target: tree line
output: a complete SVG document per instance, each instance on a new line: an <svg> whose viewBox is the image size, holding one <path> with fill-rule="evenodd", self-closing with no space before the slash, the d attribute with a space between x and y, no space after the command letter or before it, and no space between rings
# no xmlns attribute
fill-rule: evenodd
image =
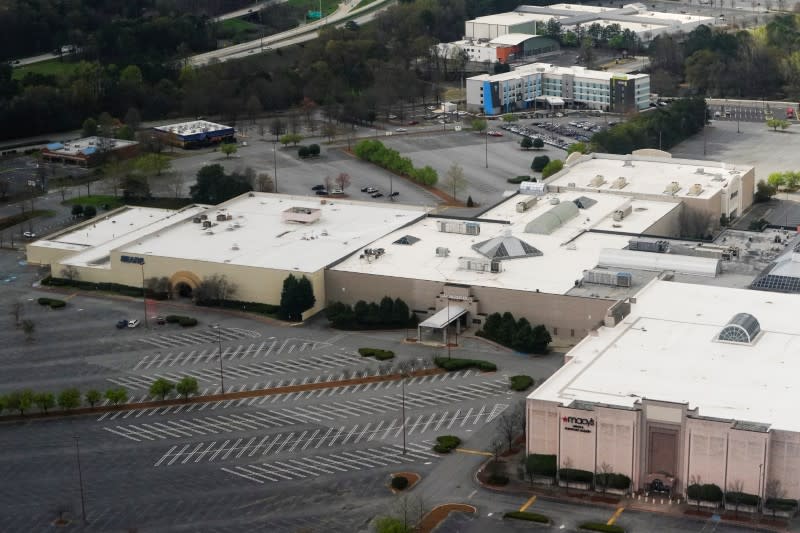
<svg viewBox="0 0 800 533"><path fill-rule="evenodd" d="M796 38L800 27L800 16L795 14L777 15L765 25L749 31L734 31L702 25L687 34L658 35L651 43L649 48L651 87L652 92L666 95L701 94L711 97L791 99L800 98L800 41Z"/></svg>

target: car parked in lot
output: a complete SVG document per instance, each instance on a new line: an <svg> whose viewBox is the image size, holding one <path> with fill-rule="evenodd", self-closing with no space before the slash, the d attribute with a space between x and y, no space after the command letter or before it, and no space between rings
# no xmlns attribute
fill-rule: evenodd
<svg viewBox="0 0 800 533"><path fill-rule="evenodd" d="M395 197L399 196L399 192L395 191L390 194L389 193L389 197Z"/></svg>
<svg viewBox="0 0 800 533"><path fill-rule="evenodd" d="M127 322L129 323L127 324L128 328L137 328L140 323L141 322L137 319L133 319Z"/></svg>
<svg viewBox="0 0 800 533"><path fill-rule="evenodd" d="M408 125L411 126L418 125L419 123L420 122L416 120L412 120L408 122Z"/></svg>
<svg viewBox="0 0 800 533"><path fill-rule="evenodd" d="M374 198L378 198L383 197L383 194L379 192L376 192L370 195L372 196L370 197Z"/></svg>
<svg viewBox="0 0 800 533"><path fill-rule="evenodd" d="M409 131L405 128L398 128L397 127L396 132L401 133Z"/></svg>
<svg viewBox="0 0 800 533"><path fill-rule="evenodd" d="M29 231L27 231L22 233L25 238L32 239L37 237L36 233Z"/></svg>
<svg viewBox="0 0 800 533"><path fill-rule="evenodd" d="M496 137L500 137L504 135L500 132L495 130L491 130L486 133L490 136Z"/></svg>
<svg viewBox="0 0 800 533"><path fill-rule="evenodd" d="M321 190L316 190L316 194L322 196L326 196L328 195L328 191L324 189L319 189Z"/></svg>
<svg viewBox="0 0 800 533"><path fill-rule="evenodd" d="M128 326L129 321L126 319L120 319L116 324L117 329L121 329L129 327Z"/></svg>
<svg viewBox="0 0 800 533"><path fill-rule="evenodd" d="M311 190L314 191L324 190L325 188L325 186L320 184L312 187Z"/></svg>
<svg viewBox="0 0 800 533"><path fill-rule="evenodd" d="M375 188L370 186L367 187L363 188L362 187L361 192L364 192L370 194L377 192L379 191Z"/></svg>
<svg viewBox="0 0 800 533"><path fill-rule="evenodd" d="M166 324L166 321L164 317L162 316L155 316L157 317L153 317L153 321L158 325L162 325Z"/></svg>

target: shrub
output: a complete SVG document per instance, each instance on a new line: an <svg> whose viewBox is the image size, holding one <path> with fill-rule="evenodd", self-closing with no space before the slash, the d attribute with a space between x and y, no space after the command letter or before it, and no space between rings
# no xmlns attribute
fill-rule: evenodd
<svg viewBox="0 0 800 533"><path fill-rule="evenodd" d="M531 169L537 172L541 172L544 167L550 162L550 158L545 155L541 155L543 156L538 156L534 158L531 165Z"/></svg>
<svg viewBox="0 0 800 533"><path fill-rule="evenodd" d="M298 149L298 156L301 158L306 158L310 157L309 148L305 146L300 146Z"/></svg>
<svg viewBox="0 0 800 533"><path fill-rule="evenodd" d="M403 476L394 476L391 481L391 488L398 490L403 490L407 488L409 484L409 482L407 478Z"/></svg>
<svg viewBox="0 0 800 533"><path fill-rule="evenodd" d="M741 492L733 491L727 491L725 495L726 502L730 504L738 505L757 506L760 499L758 495Z"/></svg>
<svg viewBox="0 0 800 533"><path fill-rule="evenodd" d="M510 376L510 385L512 390L517 391L524 391L533 386L534 382L533 378L531 376L523 375Z"/></svg>
<svg viewBox="0 0 800 533"><path fill-rule="evenodd" d="M690 499L717 503L722 501L723 497L723 492L721 488L714 484L692 484L687 487L687 497Z"/></svg>
<svg viewBox="0 0 800 533"><path fill-rule="evenodd" d="M523 353L546 354L552 338L544 325L531 326L527 319L523 318L516 320L511 313L507 312L502 315L494 313L487 317L482 329L475 334Z"/></svg>
<svg viewBox="0 0 800 533"><path fill-rule="evenodd" d="M536 476L555 477L557 469L557 455L539 454L531 454L527 456L525 465L526 471L531 477Z"/></svg>
<svg viewBox="0 0 800 533"><path fill-rule="evenodd" d="M467 207L474 207L475 205L475 204L471 196L472 195L469 195L466 204Z"/></svg>
<svg viewBox="0 0 800 533"><path fill-rule="evenodd" d="M591 483L594 475L591 471L567 468L563 468L559 470L559 480L572 483Z"/></svg>
<svg viewBox="0 0 800 533"><path fill-rule="evenodd" d="M382 361L394 358L395 355L393 351L374 348L359 348L358 351L361 356L366 357L373 357L378 360Z"/></svg>
<svg viewBox="0 0 800 533"><path fill-rule="evenodd" d="M445 435L437 437L436 442L433 448L437 453L448 453L459 446L461 443L461 439L456 436Z"/></svg>
<svg viewBox="0 0 800 533"><path fill-rule="evenodd" d="M375 164L392 172L406 176L419 183L430 186L435 185L438 180L438 174L435 169L429 166L419 168L415 168L411 160L406 157L402 157L398 151L386 147L380 141L374 140L362 140L355 145L353 151L356 156Z"/></svg>
<svg viewBox="0 0 800 533"><path fill-rule="evenodd" d="M451 358L437 357L434 361L437 366L448 371L455 371L476 368L483 371L497 371L497 366L493 363L488 361L482 360Z"/></svg>
<svg viewBox="0 0 800 533"><path fill-rule="evenodd" d="M334 328L350 330L357 329L382 329L415 327L418 321L416 315L410 312L407 304L399 298L393 300L386 295L379 304L374 302L368 303L362 300L357 302L354 307L340 302L331 302L326 309L326 316Z"/></svg>
<svg viewBox="0 0 800 533"><path fill-rule="evenodd" d="M550 519L546 516L538 513L526 512L515 511L511 512L504 513L504 518L508 518L529 521L540 523L549 523Z"/></svg>
<svg viewBox="0 0 800 533"><path fill-rule="evenodd" d="M217 307L240 310L255 313L269 315L275 315L279 312L280 307L276 305L234 300L199 300L195 303L200 306L211 307Z"/></svg>
<svg viewBox="0 0 800 533"><path fill-rule="evenodd" d="M314 157L319 156L321 151L319 145L317 144L312 144L308 146L308 155Z"/></svg>
<svg viewBox="0 0 800 533"><path fill-rule="evenodd" d="M196 318L190 317L181 317L179 321L177 322L183 327L191 327L196 326L198 322Z"/></svg>
<svg viewBox="0 0 800 533"><path fill-rule="evenodd" d="M62 300L47 298L40 298L36 301L40 304L38 305L48 306L52 309L58 309L66 307L66 302Z"/></svg>
<svg viewBox="0 0 800 533"><path fill-rule="evenodd" d="M596 486L600 487L623 490L627 490L631 483L631 479L627 476L623 474L611 473L606 474L602 473L596 475L595 482Z"/></svg>
<svg viewBox="0 0 800 533"><path fill-rule="evenodd" d="M542 170L542 177L545 178L549 177L561 171L564 166L563 161L559 160L551 160Z"/></svg>
<svg viewBox="0 0 800 533"><path fill-rule="evenodd" d="M513 178L508 178L507 181L508 183L517 184L527 181L530 181L530 176L526 175L521 175Z"/></svg>
<svg viewBox="0 0 800 533"><path fill-rule="evenodd" d="M768 498L765 503L765 508L776 511L794 511L798 506L798 501L793 499Z"/></svg>
<svg viewBox="0 0 800 533"><path fill-rule="evenodd" d="M582 529L604 533L625 533L624 528L616 525L608 525L604 523L592 522L585 522L580 524L579 528Z"/></svg>

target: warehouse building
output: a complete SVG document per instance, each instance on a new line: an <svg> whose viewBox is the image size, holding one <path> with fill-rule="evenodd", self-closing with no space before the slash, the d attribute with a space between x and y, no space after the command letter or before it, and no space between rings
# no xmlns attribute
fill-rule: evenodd
<svg viewBox="0 0 800 533"><path fill-rule="evenodd" d="M70 164L86 168L90 168L104 163L107 157L113 157L119 159L128 159L138 155L139 147L137 142L125 140L93 136L69 141L49 143L41 151L42 159L48 162L55 163Z"/></svg>
<svg viewBox="0 0 800 533"><path fill-rule="evenodd" d="M63 277L66 269L78 280L141 287L145 278L169 278L174 294L190 297L203 279L215 275L223 275L237 286L236 299L278 305L283 282L289 274L310 278L317 304L305 314L313 314L325 307L324 269L386 234L425 216L426 208L393 204L381 205L372 203L257 193L248 193L216 206L190 206L178 211L133 207L124 207L60 232L28 245L28 261L34 264L49 265L54 277Z"/></svg>
<svg viewBox="0 0 800 533"><path fill-rule="evenodd" d="M626 475L632 479L632 490L660 487L681 495L690 483L715 484L724 490L734 490L763 497L770 496L769 488L779 486L791 500L800 498L800 424L794 421L794 408L800 389L796 376L800 368L796 353L800 335L792 309L796 307L795 295L773 294L735 288L655 280L628 300L630 313L616 324L606 324L586 337L565 356L566 364L527 398L527 453L555 455L559 467Z"/></svg>
<svg viewBox="0 0 800 533"><path fill-rule="evenodd" d="M650 107L650 77L645 74L621 74L587 69L579 66L561 67L545 63L533 63L521 66L510 72L494 75L484 74L468 78L466 84L468 111L493 115L523 110L579 108L621 113L641 110Z"/></svg>
<svg viewBox="0 0 800 533"><path fill-rule="evenodd" d="M482 39L490 40L500 36L513 33L542 34L545 26L551 19L559 22L563 31L577 31L578 27L585 29L595 24L604 27L618 25L621 31L630 30L645 44L661 34L681 32L688 33L703 24L713 26L717 20L713 17L676 13L650 11L644 4L638 3L625 5L620 8L561 3L545 6L519 6L515 11L479 17L465 23L465 39L477 40Z"/></svg>
<svg viewBox="0 0 800 533"><path fill-rule="evenodd" d="M458 54L463 52L471 63L508 63L516 61L521 61L531 58L541 58L558 53L560 46L556 40L543 36L524 34L512 33L502 35L490 40L481 39L477 40L468 39L447 43L441 43L437 45L439 56L445 58L454 58Z"/></svg>
<svg viewBox="0 0 800 533"><path fill-rule="evenodd" d="M183 148L191 148L202 147L225 142L235 142L235 128L202 120L197 120L176 124L154 127L152 133L166 144Z"/></svg>

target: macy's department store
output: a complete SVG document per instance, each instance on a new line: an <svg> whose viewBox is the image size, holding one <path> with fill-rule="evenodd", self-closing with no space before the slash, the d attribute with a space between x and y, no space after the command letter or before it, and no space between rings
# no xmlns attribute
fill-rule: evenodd
<svg viewBox="0 0 800 533"><path fill-rule="evenodd" d="M800 329L792 315L797 296L655 280L631 300L631 314L614 327L602 327L588 336L566 355L567 363L527 398L527 453L556 455L559 467L630 476L633 490L648 490L655 479L682 495L690 483L715 484L722 488L769 498L768 487L778 487L779 497L800 499L800 424L793 412L800 390L796 377L800 366L796 351Z"/></svg>

